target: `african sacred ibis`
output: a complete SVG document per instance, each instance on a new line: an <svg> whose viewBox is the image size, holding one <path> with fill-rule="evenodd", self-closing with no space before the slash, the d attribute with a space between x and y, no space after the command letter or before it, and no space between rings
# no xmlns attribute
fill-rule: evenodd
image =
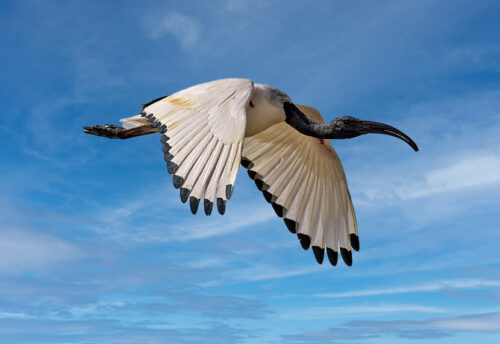
<svg viewBox="0 0 500 344"><path fill-rule="evenodd" d="M355 215L344 172L338 156L330 143L329 139L345 139L371 133L391 135L405 141L417 152L418 148L410 137L392 126L376 122L360 120L353 117L340 117L326 124L317 109L293 103L287 95L273 87L256 83L246 79L222 79L193 86L168 96L156 99L144 105L139 115L121 120L123 127L111 125L84 127L86 133L105 137L122 139L159 132L168 171L172 174L174 187L179 189L182 202L189 201L192 214L196 213L202 198L205 214L210 216L214 202L220 214L224 214L227 200L231 198L234 183L240 164L248 169L248 173L278 216L283 218L289 231L297 234L303 248L307 250L311 246L318 264L323 262L325 247L330 264L337 265L339 250L345 263L350 266L352 262L352 249L359 250L358 232Z"/></svg>

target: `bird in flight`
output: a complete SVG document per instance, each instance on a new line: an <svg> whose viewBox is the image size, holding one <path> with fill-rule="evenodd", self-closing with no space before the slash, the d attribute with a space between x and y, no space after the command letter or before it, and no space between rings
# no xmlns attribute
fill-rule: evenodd
<svg viewBox="0 0 500 344"><path fill-rule="evenodd" d="M333 266L337 265L339 252L346 265L352 266L352 250L359 251L359 239L355 214L343 167L329 139L347 139L370 133L390 135L403 140L418 152L418 147L410 137L393 126L343 115L326 124L316 108L294 104L286 94L271 86L255 83L250 80L233 78L217 80L193 86L165 97L158 98L142 106L141 114L121 120L123 127L109 124L84 127L84 133L111 138L125 139L148 134L159 133L168 172L173 175L174 188L180 189L181 202L188 202L193 215L197 212L201 199L206 215L210 215L215 204L219 213L224 214L227 200L231 198L236 177L240 164L247 169L248 174L289 230L297 235L302 247L307 250L310 246L318 263L322 265L325 249L329 261Z"/></svg>

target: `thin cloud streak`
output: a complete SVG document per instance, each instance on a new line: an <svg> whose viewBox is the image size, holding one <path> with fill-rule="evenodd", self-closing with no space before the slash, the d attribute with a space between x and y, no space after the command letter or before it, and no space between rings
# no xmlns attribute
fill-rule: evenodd
<svg viewBox="0 0 500 344"><path fill-rule="evenodd" d="M412 286L406 286L390 288L385 288L353 291L334 293L326 293L316 294L315 297L328 298L344 298L381 295L402 294L411 293L432 292L444 290L448 288L457 289L475 289L493 287L500 287L500 281L482 280L451 280L449 281L442 281Z"/></svg>
<svg viewBox="0 0 500 344"><path fill-rule="evenodd" d="M172 195L165 199L165 192L156 190L138 195L131 200L112 207L107 207L103 210L98 210L102 215L96 217L97 222L91 226L94 231L103 236L131 242L161 242L182 241L206 239L215 236L236 232L250 226L260 225L277 218L270 207L261 200L257 200L243 204L236 201L228 213L222 217L217 214L207 217L203 214L183 216L186 212L186 206ZM253 216L247 216L249 212ZM136 223L142 224L138 227ZM169 211L165 211L167 206Z"/></svg>
<svg viewBox="0 0 500 344"><path fill-rule="evenodd" d="M391 320L387 321L377 320L356 320L342 324L336 327L332 327L326 330L311 331L294 334L282 335L282 338L291 343L350 343L354 340L359 340L392 336L399 338L410 339L435 339L452 336L458 332L463 332L488 333L500 331L500 311L487 313L469 314L457 316L436 317L424 320Z"/></svg>
<svg viewBox="0 0 500 344"><path fill-rule="evenodd" d="M331 267L320 265L312 265L307 267L299 268L293 268L289 266L288 268L281 268L266 266L258 265L250 268L238 270L239 271L233 274L233 278L238 281L243 281L252 282L259 281L280 279L314 273L322 270L326 270Z"/></svg>
<svg viewBox="0 0 500 344"><path fill-rule="evenodd" d="M330 307L317 307L299 308L301 309L281 313L281 318L286 318L295 319L299 318L304 319L328 319L356 315L371 313L379 314L390 313L402 313L406 312L429 313L443 313L447 311L442 308L422 305L400 304L380 304L371 306L365 305Z"/></svg>
<svg viewBox="0 0 500 344"><path fill-rule="evenodd" d="M56 237L15 228L16 229L4 229L0 230L0 251L2 255L0 262L0 273L21 273L29 271L42 271L53 268L59 264L75 261L82 257L83 253L79 248L64 240Z"/></svg>
<svg viewBox="0 0 500 344"><path fill-rule="evenodd" d="M401 187L394 191L401 199L410 199L429 196L438 193L463 190L488 186L500 183L500 152L478 152L464 158L445 167L432 170L425 175L422 182L414 185Z"/></svg>

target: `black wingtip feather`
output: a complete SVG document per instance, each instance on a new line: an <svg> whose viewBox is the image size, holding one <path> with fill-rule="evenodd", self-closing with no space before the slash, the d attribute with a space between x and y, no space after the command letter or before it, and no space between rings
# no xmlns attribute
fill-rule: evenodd
<svg viewBox="0 0 500 344"><path fill-rule="evenodd" d="M192 214L196 214L197 212L200 200L201 199L199 199L195 197L191 196L190 199L190 207Z"/></svg>
<svg viewBox="0 0 500 344"><path fill-rule="evenodd" d="M340 249L341 255L344 261L347 266L352 266L352 251L346 249L341 247Z"/></svg>
<svg viewBox="0 0 500 344"><path fill-rule="evenodd" d="M181 177L176 175L173 175L173 184L176 189L178 189L182 186L184 182L184 178Z"/></svg>
<svg viewBox="0 0 500 344"><path fill-rule="evenodd" d="M226 194L226 198L229 200L231 198L233 191L233 185L228 184L227 186L226 184L226 188L225 190Z"/></svg>
<svg viewBox="0 0 500 344"><path fill-rule="evenodd" d="M160 138L160 142L163 144L164 144L168 141L168 137L166 135L162 135Z"/></svg>
<svg viewBox="0 0 500 344"><path fill-rule="evenodd" d="M359 237L355 234L350 234L350 240L352 248L356 251L359 251L360 247L359 241Z"/></svg>
<svg viewBox="0 0 500 344"><path fill-rule="evenodd" d="M158 130L161 134L165 134L167 131L167 126L164 124L157 128Z"/></svg>
<svg viewBox="0 0 500 344"><path fill-rule="evenodd" d="M273 195L269 192L265 190L264 189L263 193L265 200L269 203L273 202L272 201L272 199Z"/></svg>
<svg viewBox="0 0 500 344"><path fill-rule="evenodd" d="M168 164L170 164L172 159L173 159L174 156L169 152L168 151L164 153L164 160L167 162L167 168L169 168L169 165ZM169 169L169 173L175 173L175 170L174 172L170 172L170 171ZM176 164L171 163L174 165Z"/></svg>
<svg viewBox="0 0 500 344"><path fill-rule="evenodd" d="M327 249L327 254L329 261L332 266L336 266L338 261L338 252L333 250L334 249L328 248Z"/></svg>
<svg viewBox="0 0 500 344"><path fill-rule="evenodd" d="M297 234L299 240L301 245L304 250L307 250L310 246L311 241L309 236L304 234L298 233L300 234Z"/></svg>
<svg viewBox="0 0 500 344"><path fill-rule="evenodd" d="M253 167L254 165L250 160L246 159L243 158L241 161L241 165L246 168L248 169Z"/></svg>
<svg viewBox="0 0 500 344"><path fill-rule="evenodd" d="M286 225L288 230L292 233L295 234L296 232L296 222L290 219L286 218L284 218L284 221Z"/></svg>
<svg viewBox="0 0 500 344"><path fill-rule="evenodd" d="M167 161L167 170L170 174L174 174L177 170L178 169L178 165L170 161ZM170 153L165 153L168 154Z"/></svg>
<svg viewBox="0 0 500 344"><path fill-rule="evenodd" d="M206 215L209 216L211 215L212 210L213 206L213 202L212 202L209 200L205 199L204 202L204 210Z"/></svg>
<svg viewBox="0 0 500 344"><path fill-rule="evenodd" d="M247 172L250 178L253 180L256 178L257 174L257 173L251 170L248 170Z"/></svg>
<svg viewBox="0 0 500 344"><path fill-rule="evenodd" d="M226 202L225 200L221 198L217 198L217 206L218 212L222 215L224 215L226 207Z"/></svg>
<svg viewBox="0 0 500 344"><path fill-rule="evenodd" d="M257 187L260 191L262 191L264 186L264 182L263 181L259 179L256 179L254 180Z"/></svg>
<svg viewBox="0 0 500 344"><path fill-rule="evenodd" d="M166 141L165 143L163 143L162 147L162 151L165 153L170 152L168 151L172 148L171 147Z"/></svg>
<svg viewBox="0 0 500 344"><path fill-rule="evenodd" d="M185 203L187 200L190 194L190 190L186 188L181 188L180 191L180 197L182 202Z"/></svg>
<svg viewBox="0 0 500 344"><path fill-rule="evenodd" d="M272 202L274 203L271 203L274 210L278 217L283 217L284 212L284 208L280 205L276 203Z"/></svg>
<svg viewBox="0 0 500 344"><path fill-rule="evenodd" d="M315 258L318 263L318 264L322 264L324 257L324 249L320 247L316 246L312 246L312 248Z"/></svg>

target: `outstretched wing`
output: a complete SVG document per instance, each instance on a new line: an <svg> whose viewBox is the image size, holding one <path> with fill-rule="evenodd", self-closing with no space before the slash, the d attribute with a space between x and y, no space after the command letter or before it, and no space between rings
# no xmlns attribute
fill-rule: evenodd
<svg viewBox="0 0 500 344"><path fill-rule="evenodd" d="M325 247L331 264L336 266L339 250L347 266L352 264L352 249L359 250L359 242L355 215L344 172L338 156L328 140L323 140L303 135L283 122L274 125L259 134L246 138L244 142L242 163L248 170L249 175L263 193L266 200L271 203L278 216L283 218L287 227L292 233L296 233L304 249L308 249L311 244L316 260L321 264L323 260ZM318 122L325 122L319 113L313 108L297 105L307 116Z"/></svg>
<svg viewBox="0 0 500 344"><path fill-rule="evenodd" d="M253 82L245 79L223 79L194 86L146 105L140 115L145 117L162 132L163 150L168 172L172 174L174 186L180 189L181 200L185 203L189 197L191 212L196 213L200 200L204 199L204 210L207 215L211 214L213 203L216 202L219 213L225 213L225 203L231 196L240 161L246 122L246 108L253 91Z"/></svg>

